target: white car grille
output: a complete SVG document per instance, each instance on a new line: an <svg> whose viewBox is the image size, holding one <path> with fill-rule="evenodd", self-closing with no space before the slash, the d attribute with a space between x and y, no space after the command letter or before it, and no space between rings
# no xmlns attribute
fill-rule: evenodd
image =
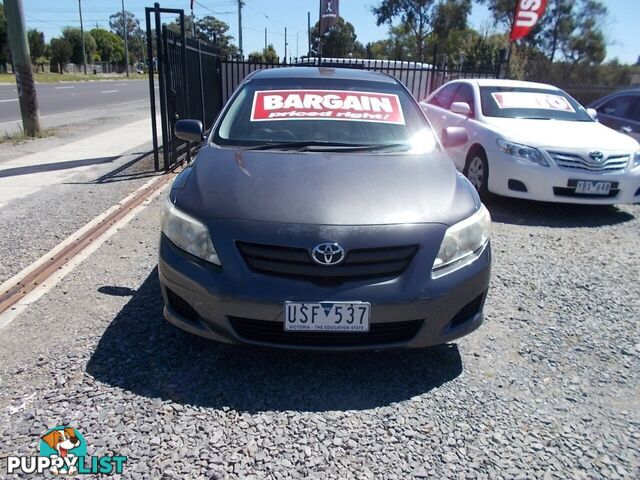
<svg viewBox="0 0 640 480"><path fill-rule="evenodd" d="M583 171L595 173L610 173L623 171L626 168L630 158L630 154L619 154L611 155L600 161L594 160L587 156L586 158L577 154L563 152L547 151L551 157L559 167L568 170L579 171Z"/></svg>

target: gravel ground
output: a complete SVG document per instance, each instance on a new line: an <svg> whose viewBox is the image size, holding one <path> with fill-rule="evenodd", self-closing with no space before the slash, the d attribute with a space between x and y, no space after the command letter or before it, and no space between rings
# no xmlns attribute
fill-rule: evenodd
<svg viewBox="0 0 640 480"><path fill-rule="evenodd" d="M38 436L48 427L67 423L79 429L88 440L90 455L127 454L124 478L582 478L638 478L640 474L640 354L638 277L640 273L640 206L606 208L559 206L494 199L489 205L494 217L494 278L486 307L487 321L477 332L453 344L425 350L337 355L279 352L221 346L178 331L162 320L156 268L156 249L159 200L142 213L0 334L0 458L9 454L36 455Z"/></svg>

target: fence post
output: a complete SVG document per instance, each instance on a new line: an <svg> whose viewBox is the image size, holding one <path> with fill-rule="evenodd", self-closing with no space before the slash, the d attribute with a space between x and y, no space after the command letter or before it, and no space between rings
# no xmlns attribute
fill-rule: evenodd
<svg viewBox="0 0 640 480"><path fill-rule="evenodd" d="M206 130L207 123L206 120L206 116L204 94L203 76L202 69L202 55L201 42L198 40L196 40L198 48L198 61L199 73L200 93L202 117L201 120Z"/></svg>
<svg viewBox="0 0 640 480"><path fill-rule="evenodd" d="M154 156L154 167L155 171L159 171L159 158L157 132L155 95L154 74L152 41L151 28L151 20L150 15L151 11L151 7L146 7L145 11L147 48L147 56L149 60L148 71L150 95L150 102L153 146Z"/></svg>
<svg viewBox="0 0 640 480"><path fill-rule="evenodd" d="M427 96L428 95L434 90L434 83L437 65L436 67L437 60L438 46L438 45L437 42L434 46L432 65L431 72L432 70L429 88L429 92L427 92Z"/></svg>
<svg viewBox="0 0 640 480"><path fill-rule="evenodd" d="M168 167L170 159L169 158L169 151L167 126L168 122L167 115L167 110L166 87L165 83L164 68L163 64L167 64L164 54L165 54L163 46L160 13L160 5L156 2L154 5L155 23L156 31L156 42L158 65L161 117L161 125L163 145L162 146L165 170Z"/></svg>
<svg viewBox="0 0 640 480"><path fill-rule="evenodd" d="M506 78L507 76L506 66L507 66L507 48L503 48L499 50L498 57L498 62L497 66L496 73L497 78Z"/></svg>

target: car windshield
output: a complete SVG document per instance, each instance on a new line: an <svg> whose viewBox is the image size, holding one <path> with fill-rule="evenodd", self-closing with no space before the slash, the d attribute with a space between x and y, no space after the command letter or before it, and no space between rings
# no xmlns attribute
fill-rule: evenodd
<svg viewBox="0 0 640 480"><path fill-rule="evenodd" d="M398 83L332 79L324 78L297 78L253 79L243 86L225 112L212 138L216 145L259 149L350 150L356 151L378 150L383 151L414 150L417 144L427 145L429 151L437 146L430 127L413 98Z"/></svg>
<svg viewBox="0 0 640 480"><path fill-rule="evenodd" d="M554 90L534 88L493 86L482 86L480 91L483 116L520 119L558 120L588 122L593 120L584 108L566 93L560 90Z"/></svg>

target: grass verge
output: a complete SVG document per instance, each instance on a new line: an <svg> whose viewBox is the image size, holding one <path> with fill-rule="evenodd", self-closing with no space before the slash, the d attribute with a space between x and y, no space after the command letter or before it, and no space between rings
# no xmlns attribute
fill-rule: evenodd
<svg viewBox="0 0 640 480"><path fill-rule="evenodd" d="M14 145L24 143L33 140L37 138L42 138L51 137L55 135L55 129L43 129L37 134L33 137L27 135L21 128L20 131L12 134L6 133L0 135L0 144L9 144Z"/></svg>

